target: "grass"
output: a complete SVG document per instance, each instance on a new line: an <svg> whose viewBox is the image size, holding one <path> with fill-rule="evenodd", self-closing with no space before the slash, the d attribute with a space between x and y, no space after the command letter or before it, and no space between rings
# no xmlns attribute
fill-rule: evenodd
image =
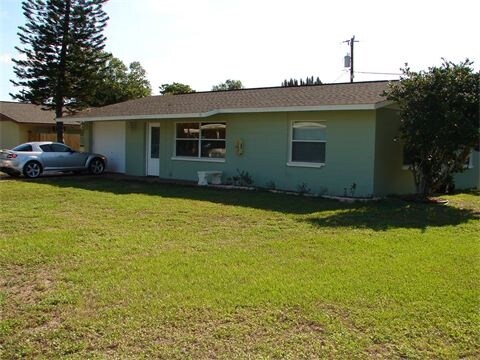
<svg viewBox="0 0 480 360"><path fill-rule="evenodd" d="M449 195L450 206L412 204L393 199L369 204L343 204L331 201L258 192L227 191L86 177L57 177L28 181L0 181L0 358L123 358L128 357L189 358L480 358L480 197L476 193Z"/></svg>

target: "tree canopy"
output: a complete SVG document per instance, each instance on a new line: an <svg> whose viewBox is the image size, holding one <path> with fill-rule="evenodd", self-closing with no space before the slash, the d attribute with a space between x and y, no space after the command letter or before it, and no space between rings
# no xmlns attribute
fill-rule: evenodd
<svg viewBox="0 0 480 360"><path fill-rule="evenodd" d="M23 0L22 5L23 12L26 18L26 24L19 27L18 33L22 47L15 47L23 57L12 59L14 63L14 72L18 80L12 80L13 84L21 88L17 94L10 94L13 98L22 101L42 105L46 108L55 110L57 118L61 118L65 112L73 112L87 106L91 94L97 82L98 68L107 60L102 54L105 38L102 31L106 25L108 17L101 7L108 0ZM59 141L63 141L63 122L57 122L57 137Z"/></svg>
<svg viewBox="0 0 480 360"><path fill-rule="evenodd" d="M212 87L212 91L223 91L234 90L243 89L244 87L241 81L237 80L228 79L223 83L221 83Z"/></svg>
<svg viewBox="0 0 480 360"><path fill-rule="evenodd" d="M99 68L98 73L99 81L89 101L89 106L103 106L129 100L140 98L151 95L151 86L146 76L146 72L139 62L135 61L131 63L128 67L119 59L108 53L109 59L105 65Z"/></svg>
<svg viewBox="0 0 480 360"><path fill-rule="evenodd" d="M301 80L290 78L289 80L285 79L280 86L285 87L301 86L312 85L321 85L322 83L319 77L318 76L315 80L313 76L303 79L299 79Z"/></svg>
<svg viewBox="0 0 480 360"><path fill-rule="evenodd" d="M480 133L479 128L479 110L480 72L475 73L469 60L456 64L444 60L440 67L432 67L425 71L417 72L411 71L407 64L403 70L403 75L399 82L392 83L386 93L387 99L395 101L400 108L401 124L399 130L399 140L403 143L405 154L408 158L409 166L413 175L417 193L422 196L426 196L436 191L440 191L446 185L452 181L454 173L463 171L467 160L473 149L478 146Z"/></svg>
<svg viewBox="0 0 480 360"><path fill-rule="evenodd" d="M192 93L196 91L192 89L190 85L174 82L170 84L163 84L159 87L160 95L173 94L171 95L180 94Z"/></svg>

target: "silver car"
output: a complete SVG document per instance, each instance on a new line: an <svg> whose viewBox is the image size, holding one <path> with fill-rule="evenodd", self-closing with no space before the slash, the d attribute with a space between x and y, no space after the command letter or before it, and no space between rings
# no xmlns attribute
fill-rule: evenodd
<svg viewBox="0 0 480 360"><path fill-rule="evenodd" d="M78 152L61 143L43 141L45 142L32 142L21 144L10 150L0 150L0 171L15 177L22 174L28 178L35 178L48 171L77 172L88 171L92 174L97 175L101 174L105 170L107 163L107 159L104 155L82 152Z"/></svg>

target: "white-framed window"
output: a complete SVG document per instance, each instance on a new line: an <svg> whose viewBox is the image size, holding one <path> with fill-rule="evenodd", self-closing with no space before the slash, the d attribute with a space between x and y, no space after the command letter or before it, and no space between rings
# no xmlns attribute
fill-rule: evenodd
<svg viewBox="0 0 480 360"><path fill-rule="evenodd" d="M290 165L296 165L294 164L319 166L325 164L326 156L326 125L324 122L316 121L293 121L291 127Z"/></svg>
<svg viewBox="0 0 480 360"><path fill-rule="evenodd" d="M192 122L181 123L176 123L175 140L175 157L181 158L204 159L224 159L226 150L226 122L210 122L206 123Z"/></svg>

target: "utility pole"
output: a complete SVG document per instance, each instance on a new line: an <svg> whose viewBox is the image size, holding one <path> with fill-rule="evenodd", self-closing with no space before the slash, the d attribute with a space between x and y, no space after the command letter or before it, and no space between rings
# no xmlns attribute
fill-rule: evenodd
<svg viewBox="0 0 480 360"><path fill-rule="evenodd" d="M352 38L343 42L346 43L349 45L350 45L350 82L353 83L354 75L354 43L356 42L360 42L357 40L355 40L355 36L352 36Z"/></svg>
<svg viewBox="0 0 480 360"><path fill-rule="evenodd" d="M350 82L353 83L354 77L354 48L355 36L352 36L352 37L349 42L350 42L351 59L350 74Z"/></svg>

